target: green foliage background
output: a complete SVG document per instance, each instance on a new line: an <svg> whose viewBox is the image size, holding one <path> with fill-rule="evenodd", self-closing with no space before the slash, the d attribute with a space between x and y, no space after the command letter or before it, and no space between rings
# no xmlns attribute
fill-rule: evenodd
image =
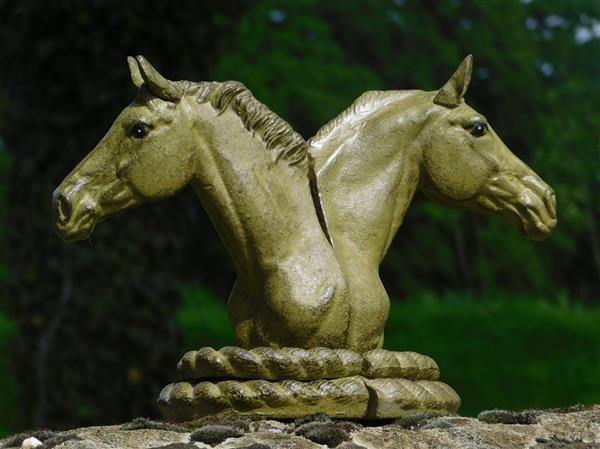
<svg viewBox="0 0 600 449"><path fill-rule="evenodd" d="M184 349L233 342L223 303L235 274L208 218L189 191L169 201L128 212L99 225L92 242L66 246L52 234L49 198L54 187L98 140L134 94L125 61L127 54L144 54L167 76L176 79L238 79L307 138L368 89L438 89L466 54L474 53L476 70L466 101L487 116L508 146L556 189L560 224L548 242L527 242L508 222L447 209L417 197L381 269L385 284L394 300L386 336L386 348L419 350L437 359L446 380L462 394L465 414L494 406L516 408L600 401L599 370L600 204L600 157L598 128L600 109L600 3L596 0L336 0L252 0L155 2L0 0L0 135L5 140L0 150L0 277L0 433L33 426L62 427L123 421L137 415L155 415L153 402L161 386L174 378L174 365Z"/></svg>

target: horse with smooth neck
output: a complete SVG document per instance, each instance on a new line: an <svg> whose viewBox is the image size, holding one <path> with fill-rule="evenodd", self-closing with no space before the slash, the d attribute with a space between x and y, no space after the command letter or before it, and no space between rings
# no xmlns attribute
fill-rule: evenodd
<svg viewBox="0 0 600 449"><path fill-rule="evenodd" d="M172 196L190 183L194 187L234 262L238 278L229 299L229 310L240 346L346 347L349 298L345 280L331 246L324 233L315 210L309 184L306 142L285 122L256 100L242 84L236 82L210 83L165 80L142 56L128 59L132 78L139 91L133 103L124 109L100 143L64 180L54 193L57 232L67 241L87 238L99 221L123 209Z"/></svg>
<svg viewBox="0 0 600 449"><path fill-rule="evenodd" d="M350 347L369 348L382 345L384 326L388 316L389 298L379 277L379 267L395 235L418 188L431 198L450 206L500 215L514 222L527 237L543 240L556 225L556 202L553 190L510 151L496 134L484 117L466 104L463 99L471 78L472 57L468 56L447 83L438 92L413 91L366 92L352 106L319 130L309 143L323 216L339 262L348 282L351 298L348 340Z"/></svg>

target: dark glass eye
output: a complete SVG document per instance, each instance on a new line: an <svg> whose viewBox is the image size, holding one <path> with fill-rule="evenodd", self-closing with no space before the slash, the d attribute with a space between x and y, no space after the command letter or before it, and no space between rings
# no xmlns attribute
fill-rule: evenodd
<svg viewBox="0 0 600 449"><path fill-rule="evenodd" d="M484 136L487 130L487 125L484 123L478 122L474 124L473 123L471 130L471 134L476 137L479 137Z"/></svg>
<svg viewBox="0 0 600 449"><path fill-rule="evenodd" d="M137 138L137 139L142 138L147 135L147 130L148 132L147 126L141 123L137 123L131 128L131 132L130 133L132 137Z"/></svg>

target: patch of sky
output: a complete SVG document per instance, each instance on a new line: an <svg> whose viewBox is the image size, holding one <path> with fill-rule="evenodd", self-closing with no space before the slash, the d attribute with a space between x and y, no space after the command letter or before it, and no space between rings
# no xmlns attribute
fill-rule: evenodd
<svg viewBox="0 0 600 449"><path fill-rule="evenodd" d="M575 42L578 44L583 44L587 42L592 39L594 35L591 29L587 27L583 26L579 26L575 28L574 36Z"/></svg>
<svg viewBox="0 0 600 449"><path fill-rule="evenodd" d="M286 12L280 9L271 9L268 14L271 21L278 23L284 22L287 16Z"/></svg>
<svg viewBox="0 0 600 449"><path fill-rule="evenodd" d="M563 17L562 16L553 14L554 15L550 15L545 18L545 25L550 28L567 28L569 24L569 22Z"/></svg>
<svg viewBox="0 0 600 449"><path fill-rule="evenodd" d="M554 67L551 63L547 62L543 62L539 63L539 69L543 75L548 77L552 75L554 72Z"/></svg>
<svg viewBox="0 0 600 449"><path fill-rule="evenodd" d="M576 26L574 32L574 38L575 42L579 45L584 44L591 40L595 38L600 38L600 20L590 16L582 14L579 19L580 25Z"/></svg>
<svg viewBox="0 0 600 449"><path fill-rule="evenodd" d="M527 17L525 23L527 29L531 30L535 30L538 26L538 20L532 17Z"/></svg>

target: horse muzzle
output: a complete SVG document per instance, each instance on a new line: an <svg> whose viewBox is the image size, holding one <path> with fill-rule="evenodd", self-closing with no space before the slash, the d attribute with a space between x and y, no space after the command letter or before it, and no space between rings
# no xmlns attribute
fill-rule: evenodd
<svg viewBox="0 0 600 449"><path fill-rule="evenodd" d="M486 210L503 216L515 224L526 237L536 240L542 240L548 237L557 224L556 203L555 194L551 187L535 175L530 174L520 177L510 174L499 173L492 178L485 189L478 195L477 202Z"/></svg>
<svg viewBox="0 0 600 449"><path fill-rule="evenodd" d="M84 197L74 201L70 192L59 187L53 194L53 199L54 221L56 233L65 241L70 242L89 238L97 221L97 207L95 202L89 198Z"/></svg>

